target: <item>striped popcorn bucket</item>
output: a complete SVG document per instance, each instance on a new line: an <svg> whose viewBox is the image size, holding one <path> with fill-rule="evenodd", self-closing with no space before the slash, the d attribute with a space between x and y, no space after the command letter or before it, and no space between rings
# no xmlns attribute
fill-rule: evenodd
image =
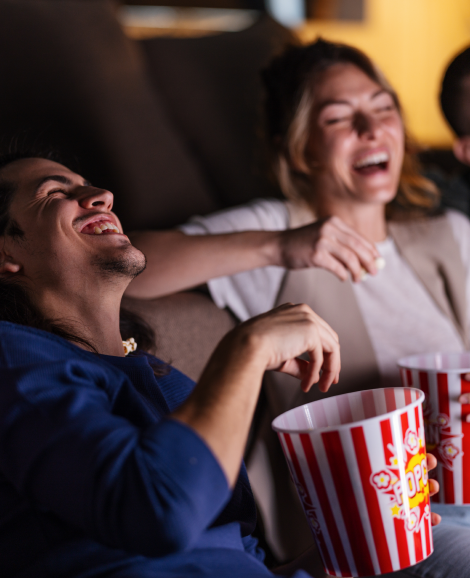
<svg viewBox="0 0 470 578"><path fill-rule="evenodd" d="M433 475L440 483L440 492L433 497L433 501L450 504L470 504L470 424L465 421L466 416L470 411L470 405L461 405L458 400L461 394L470 392L470 383L462 379L462 375L470 371L470 351L461 353L440 353L416 355L400 359L398 363L403 385L419 388L425 395L425 401L423 405L427 450L435 455L438 465Z"/></svg>
<svg viewBox="0 0 470 578"><path fill-rule="evenodd" d="M433 552L422 404L425 397L420 390L409 388L387 388L346 394L310 403L288 411L275 419L272 426L278 435L292 476L327 573L336 576L371 576L403 569L427 558Z"/></svg>

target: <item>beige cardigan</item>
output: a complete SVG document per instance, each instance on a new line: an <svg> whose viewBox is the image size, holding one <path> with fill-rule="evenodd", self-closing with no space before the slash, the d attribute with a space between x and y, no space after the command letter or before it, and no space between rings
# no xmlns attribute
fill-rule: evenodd
<svg viewBox="0 0 470 578"><path fill-rule="evenodd" d="M271 420L284 411L324 396L314 386L308 394L301 392L296 379L274 372L267 376L265 390L268 401L259 434L248 460L248 469L251 483L264 524L268 542L277 556L283 560L292 558L300 553L311 544L312 538L288 472L279 442L270 426ZM313 268L287 272L276 303L306 303L333 327L340 339L342 368L339 382L325 395L333 395L380 386L377 361L350 282L342 282L331 273L321 269ZM465 285L466 274L449 221L444 215L421 221L389 223L388 229L399 251L417 275L438 306L454 324L467 348L468 344Z"/></svg>

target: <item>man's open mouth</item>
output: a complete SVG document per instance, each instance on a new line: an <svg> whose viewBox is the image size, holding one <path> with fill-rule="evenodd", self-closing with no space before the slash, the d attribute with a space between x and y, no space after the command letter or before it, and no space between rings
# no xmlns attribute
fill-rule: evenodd
<svg viewBox="0 0 470 578"><path fill-rule="evenodd" d="M362 175L368 175L375 174L379 172L386 171L388 168L390 157L389 153L383 151L381 152L372 153L366 156L361 157L360 159L353 164L354 171Z"/></svg>
<svg viewBox="0 0 470 578"><path fill-rule="evenodd" d="M85 234L91 235L114 234L120 234L118 227L110 220L106 218L102 219L98 219L88 223L80 231L80 233Z"/></svg>

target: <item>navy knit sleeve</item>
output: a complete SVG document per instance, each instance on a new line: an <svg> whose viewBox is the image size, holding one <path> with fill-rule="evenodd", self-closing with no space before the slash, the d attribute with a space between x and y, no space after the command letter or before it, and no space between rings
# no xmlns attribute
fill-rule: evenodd
<svg viewBox="0 0 470 578"><path fill-rule="evenodd" d="M230 498L230 491L224 474L212 453L194 431L180 423L168 418L157 420L145 415L135 392L124 374L105 365L88 361L90 357L53 361L50 341L48 354L40 355L41 363L37 362L28 344L18 342L15 355L23 358L22 364L12 363L5 353L15 348L15 343L2 341L0 336L1 359L0 372L0 472L19 494L43 510L50 511L96 540L127 551L154 557L189 549L217 516Z"/></svg>

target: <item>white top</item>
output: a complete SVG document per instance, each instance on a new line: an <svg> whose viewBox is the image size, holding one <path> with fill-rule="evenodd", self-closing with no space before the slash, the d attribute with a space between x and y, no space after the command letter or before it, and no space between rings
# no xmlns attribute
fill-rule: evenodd
<svg viewBox="0 0 470 578"><path fill-rule="evenodd" d="M384 269L375 276L369 276L360 283L353 284L354 292L373 346L384 385L399 385L400 380L396 362L401 357L413 354L440 351L463 351L463 343L453 324L440 310L408 264L399 253L392 239L388 239L376 245L386 264ZM285 272L283 267L265 267L227 277L219 277L208 282L209 289L216 304L221 308L228 307L242 321L271 309L275 305ZM247 230L285 230L292 222L292 212L290 203L276 200L257 200L243 206L218 212L206 217L194 217L179 229L188 234L226 233ZM470 222L464 215L455 211L446 211L467 273L466 293L468 322L470 328Z"/></svg>

